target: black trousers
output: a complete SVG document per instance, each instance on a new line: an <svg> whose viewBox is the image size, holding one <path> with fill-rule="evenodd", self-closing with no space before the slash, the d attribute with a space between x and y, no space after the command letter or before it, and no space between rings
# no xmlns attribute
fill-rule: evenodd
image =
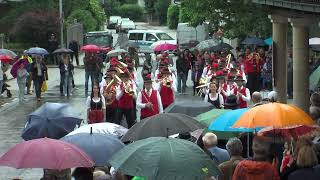
<svg viewBox="0 0 320 180"><path fill-rule="evenodd" d="M73 63L73 57L75 57L77 66L79 66L79 54L80 53L76 52L71 54L71 59Z"/></svg>
<svg viewBox="0 0 320 180"><path fill-rule="evenodd" d="M135 124L136 120L134 113L135 113L135 109L131 108L133 109L127 109L119 108L118 111L118 115L117 122L114 123L121 125L120 124L123 117L124 115L125 117L127 122L128 128L130 128Z"/></svg>
<svg viewBox="0 0 320 180"><path fill-rule="evenodd" d="M261 76L259 72L251 72L253 73L248 73L247 86L247 87L250 91L251 94L256 91L261 91Z"/></svg>
<svg viewBox="0 0 320 180"><path fill-rule="evenodd" d="M106 111L106 122L115 123L117 123L118 122L118 118L117 117L118 113L117 108L112 108L107 106Z"/></svg>

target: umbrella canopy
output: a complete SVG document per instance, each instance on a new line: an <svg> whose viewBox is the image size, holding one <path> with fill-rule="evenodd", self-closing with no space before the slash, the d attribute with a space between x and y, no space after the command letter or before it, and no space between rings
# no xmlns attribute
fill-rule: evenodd
<svg viewBox="0 0 320 180"><path fill-rule="evenodd" d="M3 155L0 159L0 165L5 166L13 167L18 169L23 168L36 168L53 169L60 170L69 168L80 167L91 167L95 164L93 162L87 154L74 145L63 141L46 138L42 138L29 141L25 141L16 145Z"/></svg>
<svg viewBox="0 0 320 180"><path fill-rule="evenodd" d="M309 89L312 90L316 90L319 86L320 88L320 66L318 66L311 74L309 77Z"/></svg>
<svg viewBox="0 0 320 180"><path fill-rule="evenodd" d="M137 49L141 47L137 44L137 43L129 41L128 43L128 47L131 48L136 48Z"/></svg>
<svg viewBox="0 0 320 180"><path fill-rule="evenodd" d="M245 112L233 126L235 128L248 128L267 127L269 126L277 128L281 128L290 126L301 125L315 125L315 123L308 114L307 114L302 110L295 106L291 105L284 104L278 103L269 103L263 105L257 106Z"/></svg>
<svg viewBox="0 0 320 180"><path fill-rule="evenodd" d="M199 147L194 143L184 140L173 138L154 137L142 140L141 140L128 145L113 156L110 162L113 167L125 174L136 176L146 177L147 179L158 180L201 180L208 176L216 176L220 174L220 172L218 168L207 154Z"/></svg>
<svg viewBox="0 0 320 180"><path fill-rule="evenodd" d="M272 45L273 41L272 37L269 38L264 40L265 43L270 46Z"/></svg>
<svg viewBox="0 0 320 180"><path fill-rule="evenodd" d="M226 43L222 43L224 42L221 43L216 46L212 46L214 47L210 48L211 51L228 51L233 49L234 48L230 45Z"/></svg>
<svg viewBox="0 0 320 180"><path fill-rule="evenodd" d="M84 52L98 53L96 52L100 51L100 48L96 45L89 45L91 44L83 46L82 46L80 50Z"/></svg>
<svg viewBox="0 0 320 180"><path fill-rule="evenodd" d="M215 39L211 39L202 41L198 44L197 43L196 49L200 50L198 51L203 51L208 50L213 47L219 45L219 41Z"/></svg>
<svg viewBox="0 0 320 180"><path fill-rule="evenodd" d="M172 51L177 49L177 46L172 44L166 43L158 45L153 48L154 51Z"/></svg>
<svg viewBox="0 0 320 180"><path fill-rule="evenodd" d="M18 55L17 54L10 50L6 49L0 49L0 55L8 55L13 58L14 58Z"/></svg>
<svg viewBox="0 0 320 180"><path fill-rule="evenodd" d="M128 132L123 136L122 140L123 142L134 141L151 137L166 137L174 134L186 132L191 132L196 130L206 128L201 123L191 117L184 114L172 113L164 113L149 117L140 121L130 128Z"/></svg>
<svg viewBox="0 0 320 180"><path fill-rule="evenodd" d="M13 61L13 58L11 56L7 55L0 55L0 61L7 64L11 62L12 59Z"/></svg>
<svg viewBox="0 0 320 180"><path fill-rule="evenodd" d="M316 38L310 38L309 41L309 45L320 45L320 38L314 37Z"/></svg>
<svg viewBox="0 0 320 180"><path fill-rule="evenodd" d="M60 103L49 103L47 102L35 111L28 116L26 124L21 137L25 140L28 140L40 138L47 137L55 139L59 139L66 135L75 129L76 125L80 126L82 119L81 119L75 115L75 111L68 104Z"/></svg>
<svg viewBox="0 0 320 180"><path fill-rule="evenodd" d="M78 133L78 134L67 136L66 136L60 140L62 140L71 143L75 145L81 149L89 155L95 163L95 166L105 166L109 165L109 161L110 159L114 154L125 146L120 140L113 136L97 133Z"/></svg>
<svg viewBox="0 0 320 180"><path fill-rule="evenodd" d="M165 109L164 112L171 113L179 113L188 115L194 117L202 113L207 112L213 109L213 107L211 103L204 102L201 100L197 100L189 99L187 100L178 100L176 101Z"/></svg>
<svg viewBox="0 0 320 180"><path fill-rule="evenodd" d="M201 114L196 117L197 120L203 124L207 126L209 126L211 123L213 121L218 117L223 114L224 114L229 111L231 110L221 109L213 109L209 111Z"/></svg>
<svg viewBox="0 0 320 180"><path fill-rule="evenodd" d="M47 50L43 48L37 47L33 47L29 49L26 51L26 54L33 55L39 55L44 56L42 55L47 55L49 54Z"/></svg>
<svg viewBox="0 0 320 180"><path fill-rule="evenodd" d="M122 54L123 53L127 53L129 52L123 49L116 49L114 50L113 50L107 53L107 56L110 57L116 57Z"/></svg>
<svg viewBox="0 0 320 180"><path fill-rule="evenodd" d="M17 61L16 61L11 68L10 72L13 77L16 78L17 76L17 72L20 67L21 64L24 64L25 68L29 63L28 59L21 59Z"/></svg>
<svg viewBox="0 0 320 180"><path fill-rule="evenodd" d="M278 128L268 127L261 129L258 133L258 135L263 136L280 136L287 139L296 138L320 130L319 126L315 126L297 125L299 126L294 126L282 128Z"/></svg>
<svg viewBox="0 0 320 180"><path fill-rule="evenodd" d="M261 39L256 37L248 37L240 44L249 45L254 45L263 46L267 44L265 43L264 40Z"/></svg>
<svg viewBox="0 0 320 180"><path fill-rule="evenodd" d="M126 134L128 130L128 129L124 127L117 124L105 122L106 123L97 123L85 125L69 133L67 136L72 135L74 135L80 133L90 133L92 129L93 134L94 133L99 133L108 135L112 135L118 138L120 138Z"/></svg>
<svg viewBox="0 0 320 180"><path fill-rule="evenodd" d="M74 52L70 49L64 48L59 48L61 49L57 49L52 53L55 54L70 54Z"/></svg>

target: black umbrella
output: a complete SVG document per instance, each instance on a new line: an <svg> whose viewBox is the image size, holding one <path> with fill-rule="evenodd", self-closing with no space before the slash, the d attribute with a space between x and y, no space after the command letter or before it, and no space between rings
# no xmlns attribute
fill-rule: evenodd
<svg viewBox="0 0 320 180"><path fill-rule="evenodd" d="M70 54L74 52L70 49L64 48L59 48L61 49L57 49L52 53L55 54Z"/></svg>
<svg viewBox="0 0 320 180"><path fill-rule="evenodd" d="M226 43L220 43L220 44L209 49L212 51L228 51L233 49L234 48L230 45Z"/></svg>
<svg viewBox="0 0 320 180"><path fill-rule="evenodd" d="M213 107L211 103L207 103L202 101L203 100L182 100L180 101L178 100L176 101L165 109L164 112L171 113L180 113L188 115L194 117L205 112L207 112L213 109Z"/></svg>
<svg viewBox="0 0 320 180"><path fill-rule="evenodd" d="M205 128L205 126L193 118L184 114L174 113L162 113L164 114L159 114L142 120L129 129L129 131L123 136L122 141L124 142L135 141L143 139L150 137L166 137L174 134L186 132L191 132L196 130Z"/></svg>
<svg viewBox="0 0 320 180"><path fill-rule="evenodd" d="M264 46L267 44L264 42L265 41L261 39L256 37L248 37L240 44L249 45L253 45Z"/></svg>
<svg viewBox="0 0 320 180"><path fill-rule="evenodd" d="M129 41L128 43L128 47L133 48L139 49L140 47L137 43Z"/></svg>
<svg viewBox="0 0 320 180"><path fill-rule="evenodd" d="M74 130L77 125L80 126L82 119L81 119L75 115L75 111L68 104L60 103L46 103L39 108L28 116L26 124L21 137L25 140L28 140L46 137L54 139L59 139L63 137L69 133Z"/></svg>

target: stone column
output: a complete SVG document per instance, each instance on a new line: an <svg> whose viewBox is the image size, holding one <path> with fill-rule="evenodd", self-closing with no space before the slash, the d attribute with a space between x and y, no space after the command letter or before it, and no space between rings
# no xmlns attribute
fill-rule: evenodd
<svg viewBox="0 0 320 180"><path fill-rule="evenodd" d="M305 18L293 18L289 20L293 28L293 101L294 105L298 106L306 112L308 112L309 104L309 62L308 64L309 58L309 27L312 23L311 19Z"/></svg>
<svg viewBox="0 0 320 180"><path fill-rule="evenodd" d="M288 22L288 18L283 16L275 15L269 15L269 19L271 19L273 30L272 39L273 37L273 56L272 60L273 68L273 85L274 89L278 94L278 101L282 103L287 103L287 36Z"/></svg>

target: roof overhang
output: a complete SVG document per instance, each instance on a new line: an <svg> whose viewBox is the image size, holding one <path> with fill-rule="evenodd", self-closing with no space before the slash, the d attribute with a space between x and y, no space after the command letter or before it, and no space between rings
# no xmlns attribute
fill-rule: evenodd
<svg viewBox="0 0 320 180"><path fill-rule="evenodd" d="M292 1L284 0L252 0L252 2L260 4L262 4L275 7L288 9L295 10L312 13L320 13L320 0L315 0L311 2L312 1L304 0L290 0Z"/></svg>

